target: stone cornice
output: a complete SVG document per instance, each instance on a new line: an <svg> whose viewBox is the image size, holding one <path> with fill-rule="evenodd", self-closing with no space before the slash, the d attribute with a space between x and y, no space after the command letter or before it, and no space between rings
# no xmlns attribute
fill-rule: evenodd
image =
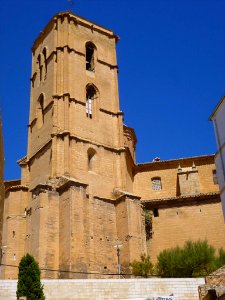
<svg viewBox="0 0 225 300"><path fill-rule="evenodd" d="M77 180L77 179L69 177L61 177L61 179L64 179L60 186L58 186L56 190L60 193L61 193L73 186L76 187L81 187L85 189L85 188L89 185L85 183Z"/></svg>
<svg viewBox="0 0 225 300"><path fill-rule="evenodd" d="M118 71L118 65L113 65L109 63L99 59L97 59L97 63L98 62L109 67L111 69L117 69Z"/></svg>
<svg viewBox="0 0 225 300"><path fill-rule="evenodd" d="M34 157L40 153L47 147L52 143L52 138L55 137L59 137L61 138L65 136L69 136L70 139L73 139L77 141L78 142L88 143L92 145L94 145L98 147L102 147L107 150L112 151L116 153L121 153L126 151L127 150L123 147L119 148L113 147L86 139L80 137L74 134L72 134L67 130L63 130L61 131L52 133L51 136L51 138L43 145L39 148L37 149L35 153L32 153L30 157L27 157L27 159L26 163L29 163Z"/></svg>
<svg viewBox="0 0 225 300"><path fill-rule="evenodd" d="M57 52L58 50L63 51L66 49L68 52L68 53L73 52L76 54L80 55L81 56L85 57L85 53L83 53L79 51L74 48L71 47L67 44L62 46L57 46L53 52L57 54Z"/></svg>
<svg viewBox="0 0 225 300"><path fill-rule="evenodd" d="M30 191L34 196L38 196L40 193L53 192L57 192L60 194L68 189L73 186L77 187L81 187L85 188L89 185L76 179L72 177L65 176L61 176L59 177L51 178L50 180L45 183L41 183L35 186L34 188L30 189Z"/></svg>
<svg viewBox="0 0 225 300"><path fill-rule="evenodd" d="M121 112L117 112L115 113L111 111L104 109L100 108L99 110L104 113L114 116L118 116L116 117L121 116L125 115L124 114L124 113L120 111Z"/></svg>
<svg viewBox="0 0 225 300"><path fill-rule="evenodd" d="M126 200L124 199L128 198L132 199L137 200L139 201L141 198L140 196L136 195L133 194L126 191L122 190L118 188L117 187L114 191L114 194L117 195L116 200L116 201L120 202L122 200Z"/></svg>
<svg viewBox="0 0 225 300"><path fill-rule="evenodd" d="M100 143L92 141L79 137L75 135L70 135L70 138L73 139L74 139L79 142L88 143L96 146L99 147L99 146L104 148L104 149L112 151L116 153L120 153L125 151L125 148L124 147L118 148L113 147Z"/></svg>
<svg viewBox="0 0 225 300"><path fill-rule="evenodd" d="M167 160L154 161L152 162L137 164L136 167L136 173L144 171L158 170L168 168L178 168L179 164L182 167L180 168L191 167L194 161L196 167L200 164L214 164L214 159L215 155L213 154L209 154L211 155L197 156L185 158L182 158Z"/></svg>
<svg viewBox="0 0 225 300"><path fill-rule="evenodd" d="M33 128L37 121L37 117L36 117L26 126L29 128Z"/></svg>
<svg viewBox="0 0 225 300"><path fill-rule="evenodd" d="M115 204L117 200L116 199L112 199L99 196L93 196L93 198L101 201L113 204Z"/></svg>
<svg viewBox="0 0 225 300"><path fill-rule="evenodd" d="M46 143L36 150L34 154L33 152L30 157L27 157L27 163L28 163L34 158L35 158L36 155L40 153L44 150L44 148L48 147L52 142L52 139L49 139Z"/></svg>
<svg viewBox="0 0 225 300"><path fill-rule="evenodd" d="M93 198L104 202L111 203L115 205L121 202L121 201L125 201L127 199L135 200L136 201L140 201L140 197L130 193L124 191L120 191L121 195L119 197L115 198L108 198L100 196L95 195Z"/></svg>
<svg viewBox="0 0 225 300"><path fill-rule="evenodd" d="M12 186L7 189L6 189L5 194L7 197L10 192L19 191L28 191L28 186L24 185L15 185L17 186Z"/></svg>
<svg viewBox="0 0 225 300"><path fill-rule="evenodd" d="M55 99L57 100L64 99L64 97L68 97L70 102L74 102L78 104L80 104L84 106L87 104L84 101L76 99L72 97L71 97L70 93L66 92L67 93L64 93L60 95L56 94L52 96L54 100ZM124 114L124 113L120 111L118 112L114 112L101 108L98 110L100 111L107 114L114 116L123 116Z"/></svg>
<svg viewBox="0 0 225 300"><path fill-rule="evenodd" d="M59 137L57 136L62 137L68 135L70 139L73 139L77 141L78 142L88 143L94 145L98 147L102 147L107 150L109 150L118 153L125 152L125 148L124 147L118 148L110 146L100 143L92 141L89 140L81 137L69 132L68 130L64 130L62 131L53 133L51 136L54 137L54 136Z"/></svg>
<svg viewBox="0 0 225 300"><path fill-rule="evenodd" d="M56 94L52 96L54 100L55 98L56 100L65 99L63 98L68 97L70 102L74 102L78 104L80 104L84 106L86 105L85 102L71 97L70 94L71 93L63 93L65 94L58 95Z"/></svg>
<svg viewBox="0 0 225 300"><path fill-rule="evenodd" d="M50 184L46 183L41 183L37 185L34 188L30 189L30 192L34 195L36 196L39 195L39 194L45 192L43 193L50 191L52 191L52 186Z"/></svg>
<svg viewBox="0 0 225 300"><path fill-rule="evenodd" d="M196 203L201 204L199 203L203 204L206 202L220 202L220 196L219 192L213 192L209 193L203 193L191 195L187 195L163 198L145 200L147 199L141 199L142 204L147 208L171 205L178 205L176 206L187 204L185 205Z"/></svg>
<svg viewBox="0 0 225 300"><path fill-rule="evenodd" d="M22 157L21 159L17 160L17 165L18 163L21 167L27 164L27 156Z"/></svg>
<svg viewBox="0 0 225 300"><path fill-rule="evenodd" d="M68 16L68 24L72 21L73 21L75 26L79 25L78 24L90 29L92 32L95 31L105 35L111 38L115 39L116 43L119 39L119 37L113 33L114 32L104 27L97 24L75 14L69 11L64 11L66 12L61 12L57 14L52 18L41 32L37 38L33 43L32 52L34 52L38 46L43 40L51 29L56 25L58 19L63 19Z"/></svg>

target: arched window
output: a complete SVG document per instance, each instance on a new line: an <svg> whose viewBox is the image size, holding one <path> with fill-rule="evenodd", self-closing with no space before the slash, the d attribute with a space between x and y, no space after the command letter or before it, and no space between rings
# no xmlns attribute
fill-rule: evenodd
<svg viewBox="0 0 225 300"><path fill-rule="evenodd" d="M95 67L94 62L95 50L96 48L94 44L90 42L86 43L86 70L94 72Z"/></svg>
<svg viewBox="0 0 225 300"><path fill-rule="evenodd" d="M97 93L95 87L93 85L89 85L88 87L87 85L86 92L86 115L88 118L92 118L93 114L93 105L94 99L98 98L97 97Z"/></svg>
<svg viewBox="0 0 225 300"><path fill-rule="evenodd" d="M39 69L40 82L41 80L42 82L42 67L41 56L39 53L37 60L38 65Z"/></svg>
<svg viewBox="0 0 225 300"><path fill-rule="evenodd" d="M153 177L151 180L152 186L152 190L161 190L162 188L161 178L159 177Z"/></svg>
<svg viewBox="0 0 225 300"><path fill-rule="evenodd" d="M44 96L45 95L41 94L38 99L37 106L37 127L40 128L43 126L44 122Z"/></svg>
<svg viewBox="0 0 225 300"><path fill-rule="evenodd" d="M88 164L88 168L89 172L91 169L92 171L94 167L94 163L96 156L96 152L93 148L89 148L87 152Z"/></svg>
<svg viewBox="0 0 225 300"><path fill-rule="evenodd" d="M47 73L47 51L46 47L44 48L42 53L43 53L44 62L45 74L46 77Z"/></svg>

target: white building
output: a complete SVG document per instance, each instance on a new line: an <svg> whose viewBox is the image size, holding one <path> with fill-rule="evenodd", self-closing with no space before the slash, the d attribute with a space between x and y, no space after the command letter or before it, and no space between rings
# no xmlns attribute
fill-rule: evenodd
<svg viewBox="0 0 225 300"><path fill-rule="evenodd" d="M223 209L224 218L225 220L225 95L224 95L218 104L210 117L210 120L213 121L216 139L218 150L215 156L215 161L217 173L217 176L220 189L221 200Z"/></svg>

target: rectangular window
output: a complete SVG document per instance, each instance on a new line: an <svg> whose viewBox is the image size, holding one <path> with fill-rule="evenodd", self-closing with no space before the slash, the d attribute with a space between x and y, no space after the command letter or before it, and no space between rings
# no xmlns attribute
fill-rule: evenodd
<svg viewBox="0 0 225 300"><path fill-rule="evenodd" d="M158 208L154 208L153 211L154 218L155 217L159 217L159 213Z"/></svg>
<svg viewBox="0 0 225 300"><path fill-rule="evenodd" d="M152 183L152 190L161 190L162 189L161 178L160 177L156 177L151 179Z"/></svg>
<svg viewBox="0 0 225 300"><path fill-rule="evenodd" d="M87 117L92 118L92 99L87 99L86 102L86 113Z"/></svg>

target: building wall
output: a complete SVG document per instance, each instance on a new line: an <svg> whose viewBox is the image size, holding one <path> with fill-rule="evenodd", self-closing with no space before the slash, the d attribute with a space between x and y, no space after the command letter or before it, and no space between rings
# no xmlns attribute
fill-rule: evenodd
<svg viewBox="0 0 225 300"><path fill-rule="evenodd" d="M17 268L8 268L4 266L5 264L14 266L18 266L20 260L25 253L26 231L26 220L25 209L27 206L27 191L25 187L18 186L7 191L4 203L4 211L3 218L4 218L2 242L2 260L3 266L1 266L1 277L9 279L14 278L15 273L17 277Z"/></svg>
<svg viewBox="0 0 225 300"><path fill-rule="evenodd" d="M212 245L217 249L225 246L225 228L223 220L218 184L214 182L213 172L215 169L214 161L214 156L208 156L188 158L167 161L161 161L138 165L134 181L134 190L141 198L145 207L150 212L152 224L151 234L151 238L147 240L147 246L148 252L154 262L157 262L157 257L162 250L169 248L183 245L187 240L207 239L208 243ZM151 179L155 177L161 178L161 189L157 190L153 190Z"/></svg>
<svg viewBox="0 0 225 300"><path fill-rule="evenodd" d="M224 218L225 220L225 116L225 96L223 96L210 118L213 122L218 151L217 152L215 158L215 162L218 175L218 180L220 188L221 199L222 203Z"/></svg>
<svg viewBox="0 0 225 300"><path fill-rule="evenodd" d="M168 279L152 278L150 279L131 279L121 280L117 279L93 280L43 280L42 282L44 286L44 292L47 300L64 300L71 299L69 300L96 299L100 300L123 299L144 299L154 297L154 299L161 296L167 296L168 299L191 300L199 300L198 291L198 286L204 284L205 282L204 278L173 278ZM0 300L16 300L16 286L17 282L14 280L0 280ZM170 295L174 296L169 297Z"/></svg>
<svg viewBox="0 0 225 300"><path fill-rule="evenodd" d="M195 201L190 203L180 204L165 205L158 208L158 212L159 216L157 217L152 216L152 237L147 242L148 252L153 261L156 263L157 257L162 250L178 246L182 247L187 240L197 241L199 239L208 241L208 243L217 249L225 246L225 229L219 196L217 196L217 200L216 202L208 200L206 201Z"/></svg>
<svg viewBox="0 0 225 300"><path fill-rule="evenodd" d="M179 159L168 161L161 161L137 165L136 172L134 179L134 193L140 196L143 201L153 199L157 199L175 197L182 195L191 195L200 193L219 192L218 184L215 184L213 180L213 170L215 170L214 159L214 155L209 156L198 157ZM153 190L151 178L157 177L161 178L161 190ZM194 162L194 168L192 167Z"/></svg>

